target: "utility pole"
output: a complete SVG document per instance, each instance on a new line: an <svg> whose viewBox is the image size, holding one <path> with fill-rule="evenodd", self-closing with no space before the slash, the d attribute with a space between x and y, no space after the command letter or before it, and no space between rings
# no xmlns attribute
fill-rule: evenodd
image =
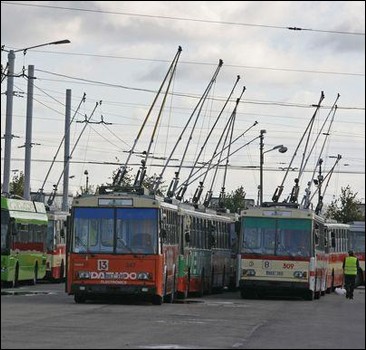
<svg viewBox="0 0 366 350"><path fill-rule="evenodd" d="M71 106L71 90L67 88L66 93L66 100L65 123L65 133L64 156L64 161L63 190L62 211L68 211L69 208L68 203L69 176L69 164L70 142L70 128Z"/></svg>
<svg viewBox="0 0 366 350"><path fill-rule="evenodd" d="M264 144L263 139L264 141L264 133L266 133L266 130L262 129L261 131L260 129L260 177L259 194L260 192L259 199L259 206L262 206L263 202L263 170L264 156L263 152Z"/></svg>
<svg viewBox="0 0 366 350"><path fill-rule="evenodd" d="M2 193L8 195L9 193L10 173L11 153L11 141L14 136L12 133L12 120L13 112L14 76L15 54L16 52L23 51L24 55L26 54L27 50L44 46L51 45L67 44L71 42L67 38L66 40L56 41L33 46L22 49L16 50L9 50L8 55L8 62L7 85L7 89L6 93L7 97L6 114L6 125L4 137L5 141L4 156L4 165L3 184Z"/></svg>
<svg viewBox="0 0 366 350"><path fill-rule="evenodd" d="M31 167L31 159L32 137L32 129L33 107L33 102L34 80L34 65L28 65L28 71L27 100L26 123L26 132L25 151L24 186L23 196L26 200L30 200L30 189Z"/></svg>
<svg viewBox="0 0 366 350"><path fill-rule="evenodd" d="M7 97L6 112L6 125L4 137L5 141L4 158L4 163L3 184L2 193L9 194L10 172L11 150L11 141L13 137L12 132L12 126L13 104L13 99L14 77L14 70L15 54L14 50L10 50L8 54L8 62L7 85L7 89L6 93Z"/></svg>

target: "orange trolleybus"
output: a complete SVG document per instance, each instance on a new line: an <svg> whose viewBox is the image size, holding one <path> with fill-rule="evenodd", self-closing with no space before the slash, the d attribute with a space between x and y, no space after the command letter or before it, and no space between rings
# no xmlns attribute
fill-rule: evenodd
<svg viewBox="0 0 366 350"><path fill-rule="evenodd" d="M228 219L218 215L201 213L181 207L180 204L167 203L160 197L143 193L132 192L109 192L101 189L99 195L85 195L74 199L68 226L67 267L67 292L74 297L75 302L79 303L99 295L140 295L151 300L153 304L161 304L164 300L172 302L177 294L184 297L190 292L201 291L209 292L212 287L222 287L229 282L230 268L230 244L228 236L230 227Z"/></svg>
<svg viewBox="0 0 366 350"><path fill-rule="evenodd" d="M240 245L238 268L238 284L242 298L269 293L287 293L291 295L298 294L309 300L320 297L326 276L326 268L324 222L323 218L314 214L311 210L300 209L276 202L273 206L252 208L241 212L241 224Z"/></svg>

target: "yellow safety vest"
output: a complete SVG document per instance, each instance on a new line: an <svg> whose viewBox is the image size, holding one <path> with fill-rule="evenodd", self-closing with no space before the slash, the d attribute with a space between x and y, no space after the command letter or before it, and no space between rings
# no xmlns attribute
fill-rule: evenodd
<svg viewBox="0 0 366 350"><path fill-rule="evenodd" d="M349 256L345 258L344 273L344 274L349 275L357 275L357 258L353 256Z"/></svg>

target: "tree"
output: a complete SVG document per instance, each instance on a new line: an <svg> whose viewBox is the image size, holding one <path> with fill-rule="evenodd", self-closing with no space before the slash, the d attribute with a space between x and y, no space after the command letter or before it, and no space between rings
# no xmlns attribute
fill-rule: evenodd
<svg viewBox="0 0 366 350"><path fill-rule="evenodd" d="M21 170L18 176L16 173L12 178L12 180L9 184L9 191L11 195L15 195L18 196L23 197L24 193L24 174Z"/></svg>
<svg viewBox="0 0 366 350"><path fill-rule="evenodd" d="M361 213L358 209L359 204L362 202L356 198L357 194L352 191L349 185L346 187L341 189L341 193L338 199L333 200L327 209L324 217L333 219L341 223L347 223L353 221L360 221L364 219Z"/></svg>
<svg viewBox="0 0 366 350"><path fill-rule="evenodd" d="M225 201L225 207L230 210L230 212L234 213L239 211L240 213L240 210L246 208L246 203L245 199L246 193L244 190L243 186L238 187L235 191L231 191L231 193L226 196Z"/></svg>

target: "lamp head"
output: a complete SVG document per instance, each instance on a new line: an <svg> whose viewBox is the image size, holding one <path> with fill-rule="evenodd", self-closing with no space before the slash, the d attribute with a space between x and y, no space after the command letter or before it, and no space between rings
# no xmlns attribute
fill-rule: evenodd
<svg viewBox="0 0 366 350"><path fill-rule="evenodd" d="M281 153L283 153L287 152L288 148L282 145L279 149L280 154Z"/></svg>

